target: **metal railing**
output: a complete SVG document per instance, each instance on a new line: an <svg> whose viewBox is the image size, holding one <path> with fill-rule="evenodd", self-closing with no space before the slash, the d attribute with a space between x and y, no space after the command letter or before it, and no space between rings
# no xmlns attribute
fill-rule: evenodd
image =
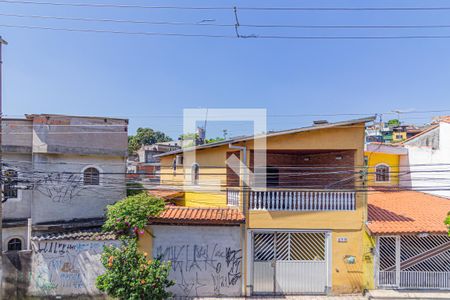
<svg viewBox="0 0 450 300"><path fill-rule="evenodd" d="M239 206L240 192L239 190L235 189L227 189L227 198L226 196L228 206Z"/></svg>
<svg viewBox="0 0 450 300"><path fill-rule="evenodd" d="M356 193L353 191L319 191L297 190L269 190L267 191L250 191L249 208L251 210L299 211L352 211L356 209Z"/></svg>

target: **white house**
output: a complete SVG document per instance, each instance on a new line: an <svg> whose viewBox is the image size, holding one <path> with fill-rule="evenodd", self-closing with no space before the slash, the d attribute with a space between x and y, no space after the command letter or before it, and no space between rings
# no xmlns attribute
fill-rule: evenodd
<svg viewBox="0 0 450 300"><path fill-rule="evenodd" d="M27 115L22 119L3 119L2 154L4 178L3 233L3 249L7 251L27 249L29 232L28 219L32 220L32 230L36 232L63 231L67 229L87 228L101 225L106 206L124 198L126 194L125 175L126 169L128 120L102 117L87 117L41 114L36 115Z"/></svg>
<svg viewBox="0 0 450 300"><path fill-rule="evenodd" d="M400 164L400 182L402 187L408 187L428 193L444 197L450 198L450 172L447 171L450 169L450 117L443 117L434 123L431 127L417 135L403 142L404 147L408 150L408 155L401 157Z"/></svg>

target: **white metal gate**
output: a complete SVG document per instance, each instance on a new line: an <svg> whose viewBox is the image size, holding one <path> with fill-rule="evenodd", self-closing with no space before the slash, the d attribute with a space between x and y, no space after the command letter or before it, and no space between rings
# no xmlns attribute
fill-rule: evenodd
<svg viewBox="0 0 450 300"><path fill-rule="evenodd" d="M266 293L275 294L326 293L329 285L328 278L329 261L328 260L328 233L324 232L301 232L280 231L276 232L253 232L253 292L262 294Z"/></svg>
<svg viewBox="0 0 450 300"><path fill-rule="evenodd" d="M450 289L450 237L443 235L429 235L425 236L409 235L403 236L386 236L378 237L377 250L378 255L377 282L378 287L391 288L430 289Z"/></svg>

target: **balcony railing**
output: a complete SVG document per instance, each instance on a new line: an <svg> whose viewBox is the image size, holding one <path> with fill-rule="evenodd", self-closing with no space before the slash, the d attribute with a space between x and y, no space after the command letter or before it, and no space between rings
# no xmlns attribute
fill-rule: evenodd
<svg viewBox="0 0 450 300"><path fill-rule="evenodd" d="M291 211L353 211L356 207L355 201L356 197L354 191L316 191L294 190L283 191L283 190L268 190L264 191L250 191L249 208L251 210Z"/></svg>

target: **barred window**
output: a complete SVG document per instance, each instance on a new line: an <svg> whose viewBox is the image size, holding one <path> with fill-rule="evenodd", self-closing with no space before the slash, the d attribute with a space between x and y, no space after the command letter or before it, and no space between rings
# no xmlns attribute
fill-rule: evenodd
<svg viewBox="0 0 450 300"><path fill-rule="evenodd" d="M83 181L84 185L99 185L100 181L100 174L99 170L93 167L90 167L85 170L84 169L83 177Z"/></svg>
<svg viewBox="0 0 450 300"><path fill-rule="evenodd" d="M4 196L5 200L11 198L17 198L18 194L17 184L18 182L18 175L17 171L9 169L5 171L4 176Z"/></svg>
<svg viewBox="0 0 450 300"><path fill-rule="evenodd" d="M8 251L18 251L22 250L22 241L18 238L13 238L8 241L7 248Z"/></svg>
<svg viewBox="0 0 450 300"><path fill-rule="evenodd" d="M379 182L387 182L390 180L389 177L390 176L389 171L389 167L386 165L379 165L377 166L376 167L376 181Z"/></svg>

